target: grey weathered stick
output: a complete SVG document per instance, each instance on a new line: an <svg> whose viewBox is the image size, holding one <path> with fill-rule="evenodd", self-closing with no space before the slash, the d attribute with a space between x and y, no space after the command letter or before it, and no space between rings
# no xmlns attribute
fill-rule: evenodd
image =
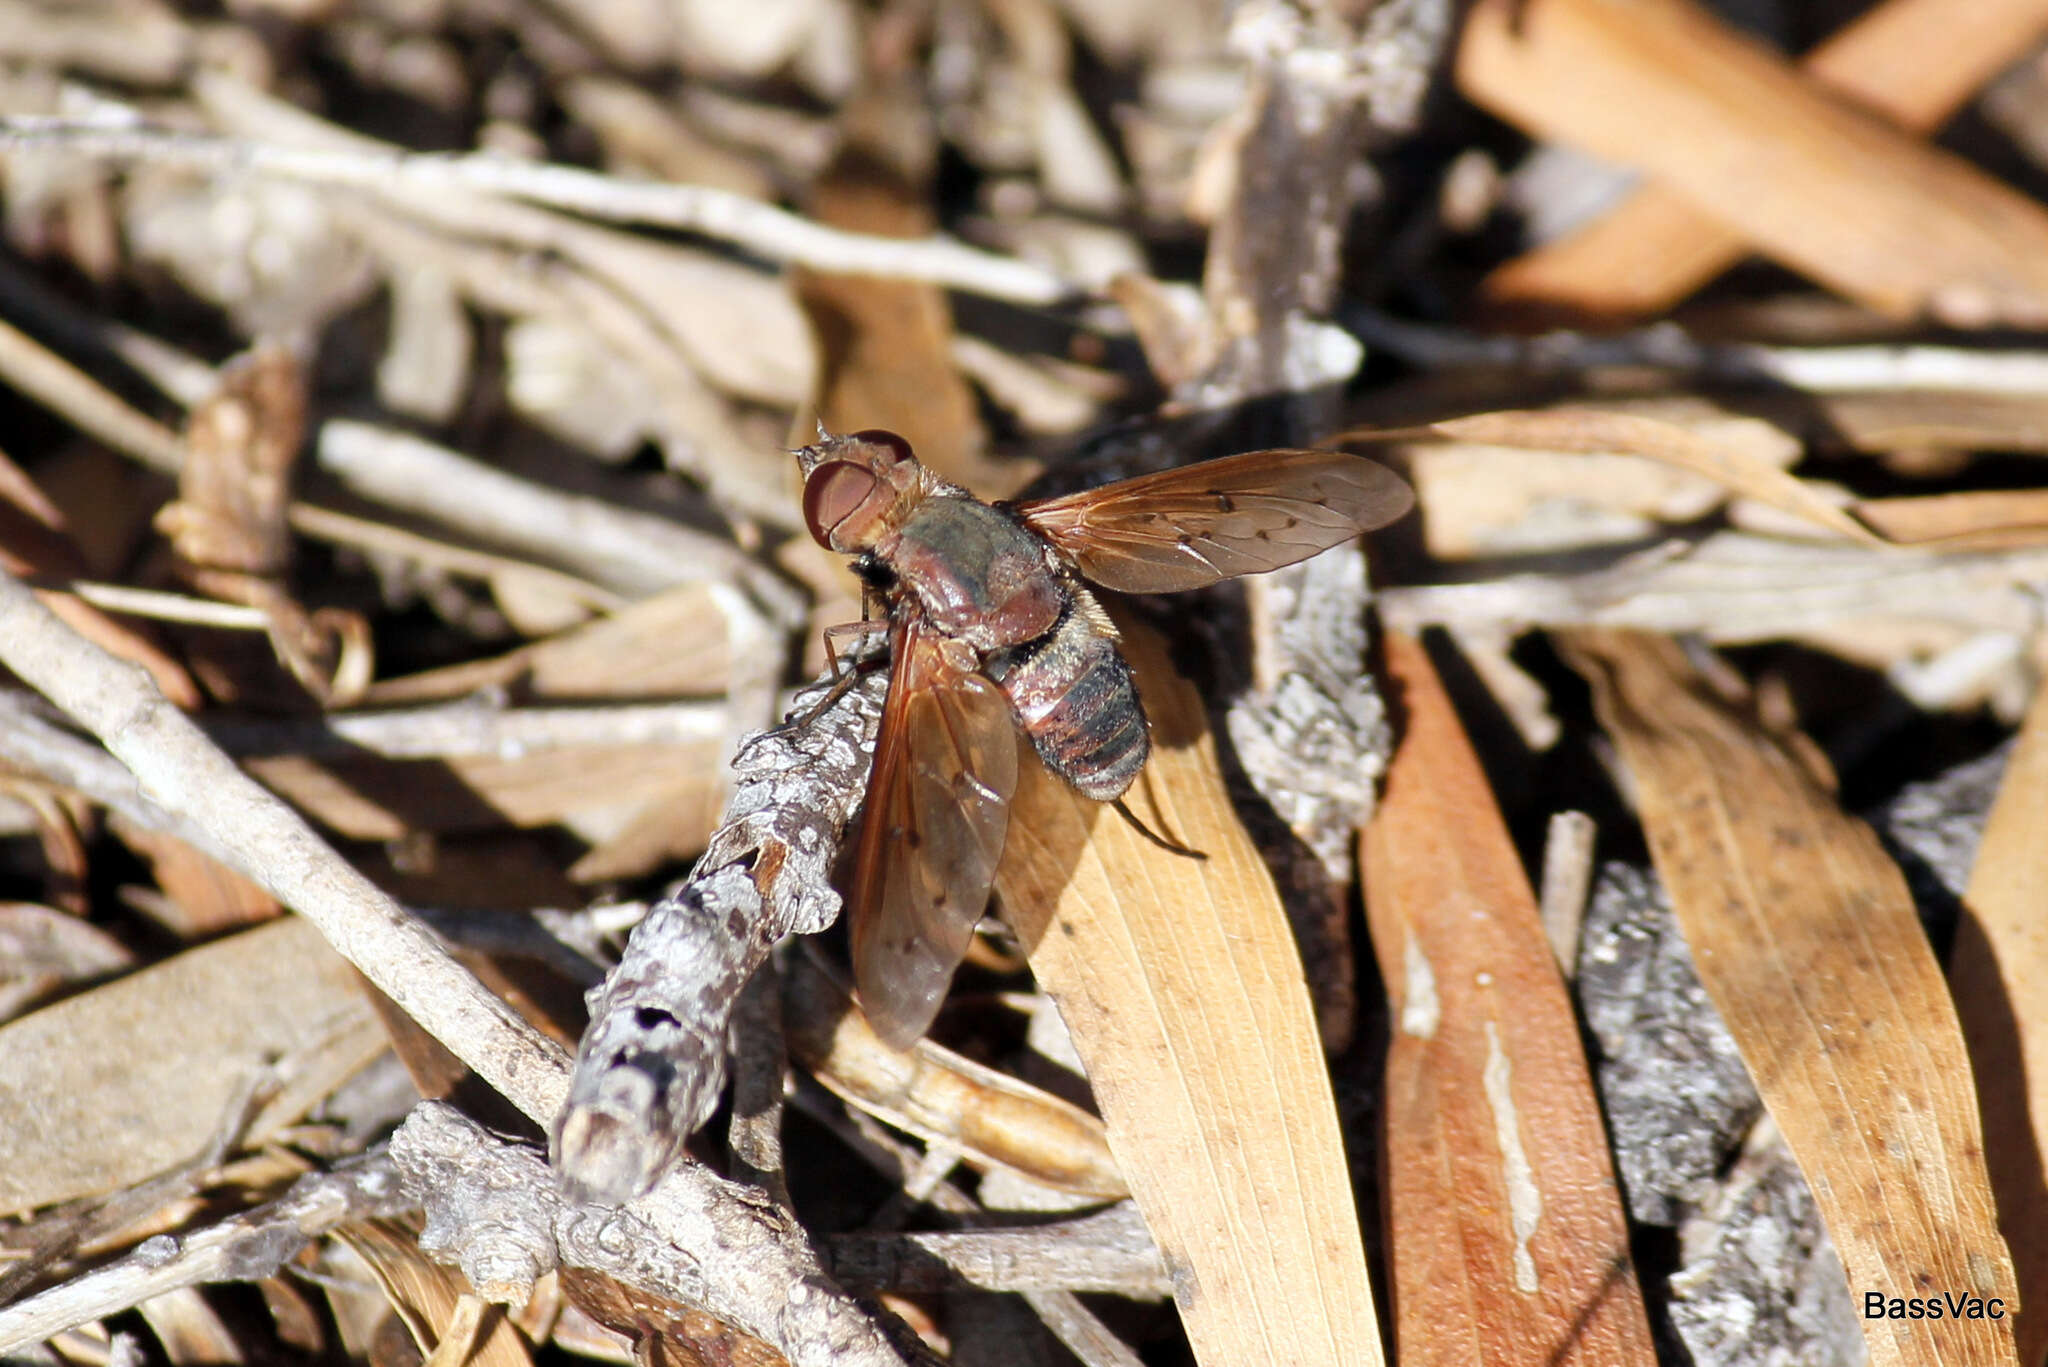
<svg viewBox="0 0 2048 1367"><path fill-rule="evenodd" d="M687 883L655 907L635 930L619 966L589 999L591 1020L581 1042L569 1101L554 1129L555 1164L577 1189L618 1201L645 1191L715 1107L724 1077L727 1026L741 990L779 938L827 928L840 908L828 878L842 832L860 801L887 676L878 671L862 679L808 724L763 733L742 746L732 765L734 792L723 821ZM823 684L797 696L791 715L802 715L822 697Z"/></svg>
<svg viewBox="0 0 2048 1367"><path fill-rule="evenodd" d="M1901 344L1806 346L1701 342L1670 321L1615 335L1586 335L1564 332L1535 337L1487 335L1458 328L1400 319L1373 309L1355 307L1344 310L1344 321L1370 345L1425 369L1514 368L1540 375L1608 368L1659 368L1717 381L1772 382L1808 392L1835 393L1905 390L2032 397L2048 393L2048 351L2028 349Z"/></svg>
<svg viewBox="0 0 2048 1367"><path fill-rule="evenodd" d="M451 959L430 932L327 846L293 810L243 773L186 717L162 697L145 671L111 656L64 625L17 579L0 573L0 661L97 736L137 778L144 796L194 823L236 868L307 919L381 990L520 1108L535 1117L551 1116L566 1088L566 1063L559 1050Z"/></svg>
<svg viewBox="0 0 2048 1367"><path fill-rule="evenodd" d="M99 746L57 726L36 713L39 705L25 690L0 688L0 762L14 771L71 790L145 828L170 834L217 860L228 863L227 853L206 831L179 812L162 806L140 787L134 774Z"/></svg>
<svg viewBox="0 0 2048 1367"><path fill-rule="evenodd" d="M294 811L241 772L192 722L164 699L145 672L104 652L59 621L19 580L0 572L0 662L91 730L135 776L146 798L189 821L229 864L307 919L380 990L526 1114L545 1124L559 1112L568 1089L568 1061L554 1043L521 1019L448 955L430 931L331 850ZM816 1264L799 1228L760 1218L759 1200L692 1163L673 1164L664 1191L635 1216L658 1227L672 1260L645 1258L619 1276L655 1294L699 1305L715 1314L740 1313L714 1297L735 1294L748 1314L768 1284L785 1309L764 1321L768 1338L798 1367L855 1363L899 1367L903 1360L856 1304L815 1271L798 1297L780 1277L785 1268ZM674 1260L699 1247L716 1274L707 1279L664 1280ZM536 1155L526 1180L538 1185L546 1172ZM596 1244L595 1234L568 1254L573 1263ZM756 1262L733 1260L742 1246Z"/></svg>
<svg viewBox="0 0 2048 1367"><path fill-rule="evenodd" d="M241 717L206 722L205 729L215 742L232 755L303 755L317 757L366 752L391 759L519 755L596 746L708 744L726 741L731 723L726 704L715 701L624 703L602 706L510 707L472 696L452 702L358 712L331 713L311 720L276 720Z"/></svg>
<svg viewBox="0 0 2048 1367"><path fill-rule="evenodd" d="M913 279L1031 304L1051 304L1078 292L1052 273L1025 261L994 255L945 238L910 240L869 236L832 229L744 196L710 187L623 180L568 166L536 164L502 156L320 151L156 129L23 116L0 122L0 150L58 149L80 156L178 166L217 173L267 174L319 184L379 190L400 184L430 191L480 191L600 217L687 230L733 242L773 259L831 272Z"/></svg>
<svg viewBox="0 0 2048 1367"><path fill-rule="evenodd" d="M899 1234L862 1233L833 1236L826 1248L834 1275L850 1286L920 1293L973 1289L1004 1292L1053 1291L1112 1294L1139 1299L1162 1299L1171 1294L1171 1283L1156 1247L1135 1207L1128 1200L1078 1219L1040 1226Z"/></svg>
<svg viewBox="0 0 2048 1367"><path fill-rule="evenodd" d="M306 1244L343 1223L402 1213L416 1205L401 1190L397 1170L381 1148L332 1171L306 1174L278 1199L185 1235L159 1235L143 1242L125 1257L0 1310L0 1355L8 1354L77 1325L125 1311L148 1299L176 1289L225 1280L256 1280L273 1274Z"/></svg>
<svg viewBox="0 0 2048 1367"><path fill-rule="evenodd" d="M322 426L317 443L318 467L361 497L429 519L472 536L538 557L612 589L638 597L687 581L738 582L779 617L800 621L801 609L793 590L727 541L667 518L544 487L409 434L354 421L330 420Z"/></svg>
<svg viewBox="0 0 2048 1367"><path fill-rule="evenodd" d="M797 1087L792 1102L833 1131L851 1150L906 1190L927 1159L861 1112L824 1104L823 1086ZM1137 1355L1117 1338L1071 1290L1027 1289L1018 1292L1043 1323L1086 1367L1141 1367ZM983 1218L979 1203L948 1181L936 1181L924 1195L930 1207L964 1222ZM1131 1231L1127 1224L1113 1239L1127 1238ZM1128 1220L1134 1212L1128 1210L1114 1221Z"/></svg>
<svg viewBox="0 0 2048 1367"><path fill-rule="evenodd" d="M537 1153L498 1141L451 1107L431 1101L419 1106L390 1142L394 1157L428 1214L421 1246L454 1255L478 1288L515 1289L549 1270L558 1251L563 1262L607 1273L634 1286L658 1286L686 1304L706 1307L726 1322L777 1347L794 1363L836 1367L900 1367L905 1361L869 1317L831 1282L813 1256L794 1217L754 1189L692 1168L686 1181L679 1172L629 1208L582 1204L562 1193Z"/></svg>

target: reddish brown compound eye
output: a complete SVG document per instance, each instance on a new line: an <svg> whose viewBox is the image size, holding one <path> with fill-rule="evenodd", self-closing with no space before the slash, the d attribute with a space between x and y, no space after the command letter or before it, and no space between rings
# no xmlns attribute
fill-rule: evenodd
<svg viewBox="0 0 2048 1367"><path fill-rule="evenodd" d="M803 505L806 522L814 538L829 549L834 549L831 532L856 511L880 483L875 474L859 465L846 461L830 461L815 468L806 481Z"/></svg>
<svg viewBox="0 0 2048 1367"><path fill-rule="evenodd" d="M859 442L883 448L887 451L889 463L893 465L913 458L913 454L910 445L904 438L893 432L882 429L867 429L853 434L846 439L850 442Z"/></svg>

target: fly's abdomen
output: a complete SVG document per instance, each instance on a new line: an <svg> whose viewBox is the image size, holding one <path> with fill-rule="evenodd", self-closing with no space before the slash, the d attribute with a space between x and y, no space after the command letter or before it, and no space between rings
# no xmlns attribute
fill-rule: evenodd
<svg viewBox="0 0 2048 1367"><path fill-rule="evenodd" d="M1051 632L1013 656L999 681L1045 766L1086 796L1105 802L1128 790L1150 753L1146 725L1129 666L1111 639L1082 612L1068 609Z"/></svg>

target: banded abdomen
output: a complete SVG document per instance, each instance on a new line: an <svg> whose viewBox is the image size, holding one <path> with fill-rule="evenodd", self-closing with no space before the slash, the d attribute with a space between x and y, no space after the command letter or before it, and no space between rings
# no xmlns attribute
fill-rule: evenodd
<svg viewBox="0 0 2048 1367"><path fill-rule="evenodd" d="M1130 669L1091 603L1069 604L1051 631L1010 655L998 679L1019 721L1047 768L1091 799L1108 802L1128 790L1150 753L1146 724Z"/></svg>

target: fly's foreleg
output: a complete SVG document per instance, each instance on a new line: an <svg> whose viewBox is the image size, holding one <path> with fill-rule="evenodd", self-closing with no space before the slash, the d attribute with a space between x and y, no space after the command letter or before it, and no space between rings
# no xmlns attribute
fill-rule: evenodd
<svg viewBox="0 0 2048 1367"><path fill-rule="evenodd" d="M833 682L826 694L801 714L785 723L785 729L800 729L809 725L844 697L872 661L863 659L842 670L835 641L872 635L888 629L891 623L885 618L864 617L861 621L827 626L822 632ZM868 604L864 593L863 609L865 613Z"/></svg>

